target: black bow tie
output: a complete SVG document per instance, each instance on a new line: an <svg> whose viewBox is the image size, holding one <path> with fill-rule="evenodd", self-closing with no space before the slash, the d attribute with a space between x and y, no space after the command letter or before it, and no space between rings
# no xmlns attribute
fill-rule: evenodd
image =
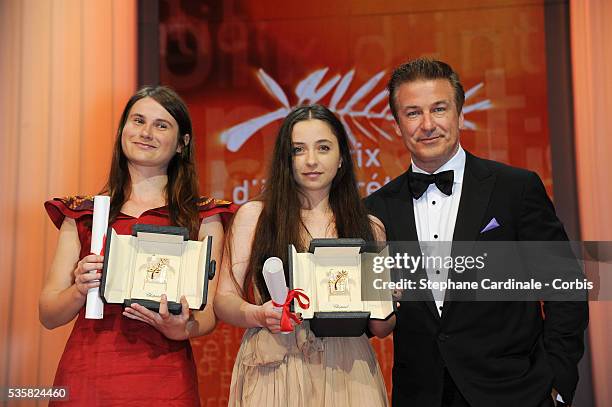
<svg viewBox="0 0 612 407"><path fill-rule="evenodd" d="M426 191L430 184L434 183L439 190L446 195L450 196L452 193L452 188L454 179L454 175L452 170L445 171L435 174L414 173L411 168L408 174L408 176L410 191L414 199L419 199Z"/></svg>

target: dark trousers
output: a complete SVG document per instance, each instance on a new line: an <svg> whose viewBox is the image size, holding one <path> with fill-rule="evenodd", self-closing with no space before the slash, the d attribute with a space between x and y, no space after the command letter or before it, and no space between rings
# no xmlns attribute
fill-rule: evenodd
<svg viewBox="0 0 612 407"><path fill-rule="evenodd" d="M452 378L449 373L447 369L445 369L443 391L442 403L441 407L470 407L469 403L468 403L460 392ZM543 402L539 404L539 407L555 407L553 399L549 395Z"/></svg>
<svg viewBox="0 0 612 407"><path fill-rule="evenodd" d="M548 397L538 406L541 407L555 407L555 404L553 400L552 396ZM566 405L560 403L557 405L560 407Z"/></svg>
<svg viewBox="0 0 612 407"><path fill-rule="evenodd" d="M452 378L449 373L445 368L444 375L443 394L441 407L471 407L460 392Z"/></svg>

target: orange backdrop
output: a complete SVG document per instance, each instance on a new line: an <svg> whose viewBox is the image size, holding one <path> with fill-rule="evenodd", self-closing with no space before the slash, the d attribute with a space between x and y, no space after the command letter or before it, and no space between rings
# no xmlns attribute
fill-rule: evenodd
<svg viewBox="0 0 612 407"><path fill-rule="evenodd" d="M42 327L38 319L38 298L55 251L58 233L43 209L42 203L51 197L80 193L95 194L105 182L112 145L121 110L137 86L136 69L137 44L136 31L137 12L135 0L90 1L74 0L51 1L45 0L2 0L0 5L0 122L4 124L0 137L0 292L0 387L37 386L50 386L72 324L50 331ZM35 405L34 401L10 402L10 405Z"/></svg>
<svg viewBox="0 0 612 407"><path fill-rule="evenodd" d="M612 119L609 113L612 106L612 80L609 73L609 67L612 62L612 26L608 23L612 18L612 3L604 0L577 0L570 3L573 73L574 110L577 172L582 240L593 240L612 241L612 213L609 208L612 197L612 185L610 181L612 148L612 138L610 134ZM592 368L595 406L602 407L610 405L612 396L612 301L590 302L589 344L592 357ZM598 265L602 285L612 286L612 263L608 261Z"/></svg>
<svg viewBox="0 0 612 407"><path fill-rule="evenodd" d="M275 1L237 1L198 3L162 1L160 9L160 60L161 82L176 88L189 104L194 121L202 191L242 203L258 194L265 179L266 168L280 120L292 106L316 101L330 106L341 118L353 137L353 155L358 167L361 193L366 196L407 168L410 158L400 139L393 130L384 87L393 67L409 58L425 55L448 61L459 72L467 93L465 112L467 127L461 136L463 146L476 154L537 171L552 194L551 168L547 124L547 91L543 2L495 1L443 1L430 5L420 2L393 1L379 2L364 1L336 2L314 0L307 3L287 2L281 6ZM213 334L193 341L199 369L202 403L205 407L226 405L232 367L242 334L241 330L221 324ZM392 364L392 339L373 340L389 388Z"/></svg>

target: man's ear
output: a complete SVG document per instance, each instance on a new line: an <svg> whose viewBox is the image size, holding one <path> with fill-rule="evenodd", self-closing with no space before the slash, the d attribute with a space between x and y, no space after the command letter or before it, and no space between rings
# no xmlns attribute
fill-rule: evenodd
<svg viewBox="0 0 612 407"><path fill-rule="evenodd" d="M464 129L464 115L462 110L460 114L459 113L458 126L461 131L462 130Z"/></svg>
<svg viewBox="0 0 612 407"><path fill-rule="evenodd" d="M399 137L402 137L401 131L399 126L398 122L394 120L393 123L393 127L396 133Z"/></svg>
<svg viewBox="0 0 612 407"><path fill-rule="evenodd" d="M189 134L185 134L182 139L183 142L181 146L180 142L179 145L177 147L177 153L181 153L183 147L187 147L189 144L190 140L190 136Z"/></svg>

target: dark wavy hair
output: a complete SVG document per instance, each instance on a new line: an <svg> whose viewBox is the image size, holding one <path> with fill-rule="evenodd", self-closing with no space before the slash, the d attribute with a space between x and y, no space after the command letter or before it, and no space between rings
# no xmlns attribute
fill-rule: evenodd
<svg viewBox="0 0 612 407"><path fill-rule="evenodd" d="M396 121L399 121L397 108L395 101L398 89L402 84L422 80L446 79L454 90L454 96L457 113L461 113L465 99L465 92L458 75L451 66L444 62L426 58L417 58L401 65L394 69L387 86L389 102L389 106Z"/></svg>
<svg viewBox="0 0 612 407"><path fill-rule="evenodd" d="M270 299L262 273L263 264L268 257L275 256L281 258L286 265L288 258L288 245L293 243L298 251L306 251L308 243L307 231L301 217L302 202L300 198L301 191L293 175L292 132L296 123L309 120L320 120L326 123L337 138L342 164L332 182L328 200L334 218L337 235L344 238L362 238L367 241L374 241L374 235L367 211L358 193L357 182L346 131L339 119L326 107L317 104L298 107L291 111L282 123L277 136L264 191L256 200L261 201L263 208L255 229L250 258L246 270L244 287L240 287L234 276L234 281L245 299L253 303L257 301L254 291L259 293L263 302Z"/></svg>
<svg viewBox="0 0 612 407"><path fill-rule="evenodd" d="M194 140L191 121L187 107L180 97L172 90L163 86L148 86L142 88L131 97L124 108L119 124L114 145L111 166L107 182L102 192L110 195L110 206L109 223L114 221L131 192L131 181L127 164L128 160L123 151L121 141L122 133L132 107L136 102L146 97L150 97L160 104L176 121L179 127L177 134L178 143L183 146L180 153L176 153L169 163L167 168L168 182L165 189L166 201L168 206L171 223L188 229L192 239L197 239L200 224L197 206L199 195L197 177L194 159ZM190 135L190 141L185 145L183 139L186 134Z"/></svg>

